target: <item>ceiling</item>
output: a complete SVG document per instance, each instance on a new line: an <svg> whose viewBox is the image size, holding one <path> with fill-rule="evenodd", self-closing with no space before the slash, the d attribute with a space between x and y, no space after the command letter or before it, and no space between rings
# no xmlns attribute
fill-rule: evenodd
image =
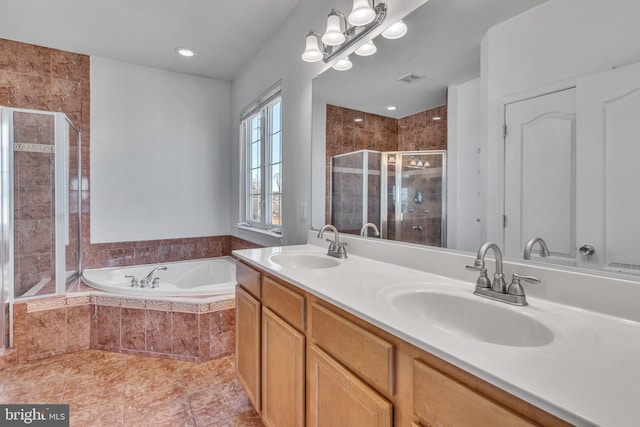
<svg viewBox="0 0 640 427"><path fill-rule="evenodd" d="M480 76L480 43L489 28L548 0L430 0L404 19L409 31L402 39L388 40L378 36L374 41L378 49L377 53L370 57L349 56L354 66L350 71L338 71L330 69L313 81L313 97L330 104L394 118L402 118L446 103L446 90L449 85L459 84ZM424 78L409 84L395 80L409 73L414 73ZM398 110L391 112L383 110L385 105L398 105Z"/></svg>
<svg viewBox="0 0 640 427"><path fill-rule="evenodd" d="M262 43L283 21L300 0L72 0L0 0L0 37L38 45L161 69L230 81L240 69L257 51ZM174 50L180 46L187 46L197 50L194 58L181 58Z"/></svg>

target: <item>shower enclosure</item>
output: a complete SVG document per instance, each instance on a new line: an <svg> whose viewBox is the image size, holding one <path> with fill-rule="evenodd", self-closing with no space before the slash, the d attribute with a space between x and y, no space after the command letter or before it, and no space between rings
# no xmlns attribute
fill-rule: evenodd
<svg viewBox="0 0 640 427"><path fill-rule="evenodd" d="M446 192L444 186L446 182L446 151L440 150L401 152L381 152L369 150L360 150L332 157L330 164L330 223L334 224L340 232L357 234L362 226L369 222L376 224L380 230L382 238L441 247L446 247Z"/></svg>
<svg viewBox="0 0 640 427"><path fill-rule="evenodd" d="M2 282L1 326L0 351L12 345L11 329L12 303L15 299L33 298L47 295L64 294L67 286L80 275L80 157L81 137L79 132L65 114L51 112L4 107L0 107L0 200L1 232L0 263Z"/></svg>
<svg viewBox="0 0 640 427"><path fill-rule="evenodd" d="M361 150L331 157L330 188L330 214L329 223L334 225L339 231L351 234L358 234L363 225L370 222L380 226L381 206L380 202L381 180L381 166L382 152L370 150Z"/></svg>

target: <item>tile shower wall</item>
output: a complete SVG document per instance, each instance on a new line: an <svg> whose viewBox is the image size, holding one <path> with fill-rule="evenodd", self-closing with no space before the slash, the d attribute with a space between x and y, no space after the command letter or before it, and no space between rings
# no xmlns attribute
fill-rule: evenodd
<svg viewBox="0 0 640 427"><path fill-rule="evenodd" d="M331 218L330 205L331 194L329 190L331 157L336 155L364 149L385 151L447 150L447 106L440 106L398 120L373 114L327 104L326 111L326 197L325 204L326 208L325 223L341 223L349 224L353 222L351 217L343 218ZM369 176L369 217L370 221L379 223L379 209L379 182L373 174ZM361 177L345 176L354 187L354 194L361 198ZM356 208L346 211L346 216L353 216ZM431 241L436 236L428 236ZM356 123L355 119L363 119ZM439 120L433 119L440 116Z"/></svg>
<svg viewBox="0 0 640 427"><path fill-rule="evenodd" d="M37 285L43 289L55 290L55 216L54 159L55 155L54 138L54 117L50 115L15 112L13 116L14 124L14 193L15 285L16 295L20 296Z"/></svg>

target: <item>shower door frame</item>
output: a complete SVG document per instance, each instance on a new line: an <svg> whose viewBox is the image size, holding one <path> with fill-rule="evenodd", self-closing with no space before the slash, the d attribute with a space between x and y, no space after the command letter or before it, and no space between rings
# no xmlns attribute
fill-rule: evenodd
<svg viewBox="0 0 640 427"><path fill-rule="evenodd" d="M396 201L395 206L395 229L400 230L403 219L402 214L401 203L397 202L401 199L402 177L403 171L401 157L415 155L441 155L442 159L441 194L442 192L441 227L441 248L446 248L447 238L447 150L416 150L412 151L399 151L383 152L382 160L381 185L381 199L380 203L381 213L381 237L388 240L388 222L387 215L388 211L389 177L389 165L394 165L395 169L395 187L394 196ZM389 155L394 155L396 161L390 164L388 160Z"/></svg>
<svg viewBox="0 0 640 427"><path fill-rule="evenodd" d="M0 309L0 352L13 346L13 304L15 300L26 300L55 295L64 295L68 285L80 275L81 263L81 133L64 113L0 106L0 216L2 220L0 227L0 294L2 298ZM15 239L14 142L13 125L15 112L20 113L54 116L54 185L56 190L54 201L55 211L53 217L55 225L55 268L56 284L54 293L15 298ZM78 223L78 261L76 265L76 273L67 278L65 261L68 226L68 216L69 188L69 131L70 127L78 134L77 161L77 176L78 194L77 201Z"/></svg>

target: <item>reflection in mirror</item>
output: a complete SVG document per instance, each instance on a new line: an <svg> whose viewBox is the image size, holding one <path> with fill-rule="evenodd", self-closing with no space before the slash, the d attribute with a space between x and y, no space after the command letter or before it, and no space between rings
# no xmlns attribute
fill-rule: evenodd
<svg viewBox="0 0 640 427"><path fill-rule="evenodd" d="M640 13L640 3L633 0L530 0L514 2L509 0L429 0L404 19L409 31L402 40L375 39L378 52L369 58L352 57L353 67L349 72L327 71L313 81L313 228L331 221L331 157L356 152L395 152L421 150L446 150L446 176L443 180L443 244L428 240L422 243L475 253L483 241L494 241L504 248L506 257L523 259L526 243L535 236L545 239L550 255L541 257L538 250L531 252L532 262L551 262L565 268L582 267L637 280L640 275L640 255L634 246L640 237L636 219L640 213L640 191L634 184L640 177L632 161L640 156L633 141L640 130L632 112L640 110L640 66L629 65L640 62L640 33L633 18ZM568 107L546 107L535 113L536 101L557 93L569 94ZM415 208L424 206L430 199L429 191L406 188L406 201ZM381 184L380 201L383 205L388 189ZM397 111L385 111L385 105L398 105ZM416 203L418 191L422 192L423 204ZM441 117L439 124L428 118ZM383 214L378 221L384 229Z"/></svg>

